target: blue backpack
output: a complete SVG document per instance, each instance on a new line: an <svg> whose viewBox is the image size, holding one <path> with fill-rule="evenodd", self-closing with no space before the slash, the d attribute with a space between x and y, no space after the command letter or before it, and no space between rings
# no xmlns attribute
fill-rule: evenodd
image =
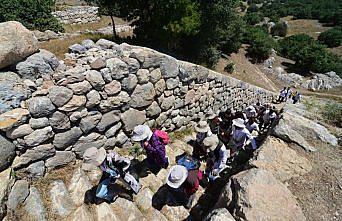
<svg viewBox="0 0 342 221"><path fill-rule="evenodd" d="M199 162L191 157L186 155L177 160L177 164L185 167L189 170L194 170L199 168L200 166Z"/></svg>

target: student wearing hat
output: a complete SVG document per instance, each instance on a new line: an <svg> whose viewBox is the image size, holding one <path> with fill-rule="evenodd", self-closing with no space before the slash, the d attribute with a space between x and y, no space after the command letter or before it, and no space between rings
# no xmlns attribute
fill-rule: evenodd
<svg viewBox="0 0 342 221"><path fill-rule="evenodd" d="M196 133L197 132L196 136L196 140L193 152L193 156L197 159L199 159L206 155L207 154L206 150L203 146L203 140L207 137L212 135L212 133L208 124L206 121L200 121L195 128Z"/></svg>
<svg viewBox="0 0 342 221"><path fill-rule="evenodd" d="M251 141L252 148L255 149L257 148L255 140L251 133L248 130L245 125L245 121L243 119L239 118L233 120L233 127L232 136L231 141L232 139L233 146L230 153L231 157L234 156L237 150L244 149L245 145L246 145L247 141Z"/></svg>
<svg viewBox="0 0 342 221"><path fill-rule="evenodd" d="M216 135L212 135L212 136L206 138L203 142L204 146L206 147L209 152L210 159L209 159L207 163L207 167L206 171L208 175L213 177L217 177L219 174L226 166L227 161L228 157L228 152L225 145L220 141Z"/></svg>
<svg viewBox="0 0 342 221"><path fill-rule="evenodd" d="M222 120L219 116L219 111L215 113L212 111L211 111L207 114L207 118L209 122L209 126L212 133L217 134L221 133L220 132L220 124Z"/></svg>
<svg viewBox="0 0 342 221"><path fill-rule="evenodd" d="M82 169L88 171L95 169L98 167L105 173L105 179L99 183L96 192L96 197L103 199L109 202L112 202L118 197L117 194L109 190L109 185L115 183L116 179L120 178L120 171L127 171L130 166L130 161L128 158L122 157L116 153L117 152L112 151L107 154L105 149L101 148L91 147L86 150L83 156L83 160Z"/></svg>
<svg viewBox="0 0 342 221"><path fill-rule="evenodd" d="M181 165L176 165L172 167L171 167L166 180L167 185L173 190L174 194L183 204L185 208L190 209L192 206L193 202L195 198L195 194L197 191L199 187L200 182L202 178L202 173L199 169L189 170L185 167Z"/></svg>
<svg viewBox="0 0 342 221"><path fill-rule="evenodd" d="M151 129L146 125L139 125L134 128L133 132L132 139L135 142L139 142L142 148L145 149L147 157L147 164L152 173L157 173L159 172L161 168L167 168L169 164L168 162L168 158L166 156L166 152L165 145L160 139L156 133L153 133Z"/></svg>

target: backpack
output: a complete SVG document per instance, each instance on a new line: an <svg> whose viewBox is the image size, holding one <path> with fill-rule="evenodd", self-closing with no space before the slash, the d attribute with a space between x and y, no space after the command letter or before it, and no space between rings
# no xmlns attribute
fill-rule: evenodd
<svg viewBox="0 0 342 221"><path fill-rule="evenodd" d="M159 130L155 130L154 132L163 144L166 145L170 143L170 136L165 131Z"/></svg>
<svg viewBox="0 0 342 221"><path fill-rule="evenodd" d="M199 162L191 157L186 155L177 160L177 164L183 166L187 168L187 170L194 170L199 168L200 166Z"/></svg>

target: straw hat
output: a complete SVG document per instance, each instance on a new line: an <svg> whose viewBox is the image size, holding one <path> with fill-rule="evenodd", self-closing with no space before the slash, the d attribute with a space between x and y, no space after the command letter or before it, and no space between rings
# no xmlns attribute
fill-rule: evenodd
<svg viewBox="0 0 342 221"><path fill-rule="evenodd" d="M233 125L237 127L244 128L245 128L244 120L240 118L235 119L233 121Z"/></svg>
<svg viewBox="0 0 342 221"><path fill-rule="evenodd" d="M199 133L205 133L209 131L210 129L210 128L207 122L205 121L200 121L196 127L195 126L195 131Z"/></svg>
<svg viewBox="0 0 342 221"><path fill-rule="evenodd" d="M212 151L214 151L219 143L219 139L218 139L217 135L213 135L209 137L208 137L203 140L203 144L204 146Z"/></svg>
<svg viewBox="0 0 342 221"><path fill-rule="evenodd" d="M153 133L150 128L146 125L139 125L135 127L134 128L132 138L132 140L136 142L141 141L147 139L151 137Z"/></svg>
<svg viewBox="0 0 342 221"><path fill-rule="evenodd" d="M172 166L167 177L166 183L168 183L166 184L172 188L176 188L175 189L180 187L184 182L187 179L188 175L188 171L184 166L178 165Z"/></svg>
<svg viewBox="0 0 342 221"><path fill-rule="evenodd" d="M92 148L88 148L83 155L83 160L82 169L85 170L89 170L87 171L94 169L102 164L106 157L106 150L103 148L98 149L95 147L90 147Z"/></svg>

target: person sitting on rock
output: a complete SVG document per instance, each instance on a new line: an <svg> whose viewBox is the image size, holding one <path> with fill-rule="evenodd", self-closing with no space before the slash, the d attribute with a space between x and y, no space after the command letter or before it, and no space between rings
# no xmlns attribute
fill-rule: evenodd
<svg viewBox="0 0 342 221"><path fill-rule="evenodd" d="M203 176L202 172L198 169L194 169L188 170L185 166L179 165L174 165L176 166L171 167L166 180L167 185L171 188L171 192L173 193L173 196L183 204L185 208L189 209L191 208L193 203L196 196L197 195L195 195L199 187L200 181L201 181Z"/></svg>
<svg viewBox="0 0 342 221"><path fill-rule="evenodd" d="M102 180L99 184L96 190L96 197L103 199L109 202L113 202L118 196L116 192L109 190L109 185L115 183L117 179L122 178L124 183L128 184L135 194L140 190L140 185L136 179L131 175L129 174L128 170L130 166L130 159L126 158L119 155L113 150L106 154L106 149L102 148L91 147L86 150L83 156L83 160L82 169L88 171L95 169L98 167L105 173Z"/></svg>
<svg viewBox="0 0 342 221"><path fill-rule="evenodd" d="M227 167L226 166L226 165L228 157L228 152L225 145L220 141L216 135L212 135L212 136L206 138L203 142L204 146L208 149L209 153L209 158L207 162L206 169L206 174L208 175L209 179L210 180L214 180L218 177L220 172Z"/></svg>
<svg viewBox="0 0 342 221"><path fill-rule="evenodd" d="M236 153L236 151L240 150L245 148L245 147L249 140L250 141L253 149L256 149L257 147L254 137L251 134L247 129L244 123L244 120L240 118L233 120L233 125L232 138L231 138L233 146L231 150L230 156L233 157Z"/></svg>
<svg viewBox="0 0 342 221"><path fill-rule="evenodd" d="M197 131L193 152L193 156L197 159L199 160L206 157L207 153L206 150L203 145L203 140L207 137L211 136L214 133L212 133L208 124L206 121L200 121L196 127L195 128L196 133Z"/></svg>
<svg viewBox="0 0 342 221"><path fill-rule="evenodd" d="M147 160L147 164L151 172L155 174L159 172L161 168L167 168L169 164L168 159L166 156L166 152L165 145L157 134L156 132L152 132L152 130L146 125L139 125L134 128L133 132L132 139L135 142L140 142L141 147L146 150Z"/></svg>

